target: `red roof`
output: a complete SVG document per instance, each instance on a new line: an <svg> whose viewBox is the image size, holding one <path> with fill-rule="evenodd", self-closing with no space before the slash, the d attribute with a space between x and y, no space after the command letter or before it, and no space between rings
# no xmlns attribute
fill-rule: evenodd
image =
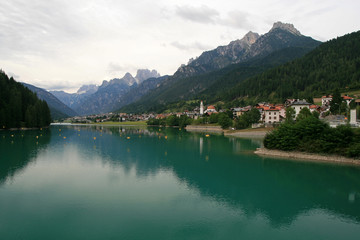
<svg viewBox="0 0 360 240"><path fill-rule="evenodd" d="M332 95L327 95L329 96L322 96L322 98L332 98Z"/></svg>
<svg viewBox="0 0 360 240"><path fill-rule="evenodd" d="M310 105L310 109L315 109L319 106L316 105Z"/></svg>
<svg viewBox="0 0 360 240"><path fill-rule="evenodd" d="M214 109L215 111L215 107L212 105L211 105L206 108L208 109Z"/></svg>
<svg viewBox="0 0 360 240"><path fill-rule="evenodd" d="M348 96L343 96L342 98L345 100L351 100L354 99Z"/></svg>
<svg viewBox="0 0 360 240"><path fill-rule="evenodd" d="M279 111L282 109L279 107L270 107L267 106L263 107L263 110L266 111Z"/></svg>

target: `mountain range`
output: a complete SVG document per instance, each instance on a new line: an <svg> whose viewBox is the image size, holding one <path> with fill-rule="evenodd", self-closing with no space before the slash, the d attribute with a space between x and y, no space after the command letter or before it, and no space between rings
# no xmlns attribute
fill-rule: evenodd
<svg viewBox="0 0 360 240"><path fill-rule="evenodd" d="M247 33L243 38L233 41L228 44L203 53L195 59L190 59L186 65L181 65L172 76L161 76L156 71L143 69L138 71L135 77L128 73L121 78L115 78L108 81L103 81L100 86L90 85L84 85L74 94L56 91L50 92L80 115L85 115L115 111L135 113L155 111L156 112L190 109L202 99L207 103L229 103L229 105L238 105L240 101L254 102L260 100L280 101L287 97L305 97L315 93L328 92L330 88L360 88L359 81L359 60L357 51L359 44L359 39L353 34L324 43L303 35L291 24L276 22L269 32L262 35L252 32Z"/></svg>
<svg viewBox="0 0 360 240"><path fill-rule="evenodd" d="M119 104L124 95L132 89L148 84L141 84L150 78L159 78L160 74L155 70L139 69L135 77L133 77L130 73L126 73L122 78L115 78L109 81L104 80L100 86L92 85L85 85L79 88L78 92L71 94L61 91L49 91L55 96L68 106L78 113L80 115L86 115L110 112L117 108L122 107Z"/></svg>
<svg viewBox="0 0 360 240"><path fill-rule="evenodd" d="M185 107L184 101L198 99L204 95L208 98L209 94L216 95L220 92L231 88L235 85L247 78L254 76L279 65L303 56L321 44L321 42L315 40L310 37L303 36L292 24L287 24L276 22L267 34L261 35L251 32L245 35L242 39L230 42L228 45L217 47L216 49L202 53L198 58L190 60L188 64L182 66L176 71L174 75L167 78L157 88L153 89L137 101L127 106L123 107L120 111L129 112L135 112L162 111L169 109L169 105L180 102Z"/></svg>

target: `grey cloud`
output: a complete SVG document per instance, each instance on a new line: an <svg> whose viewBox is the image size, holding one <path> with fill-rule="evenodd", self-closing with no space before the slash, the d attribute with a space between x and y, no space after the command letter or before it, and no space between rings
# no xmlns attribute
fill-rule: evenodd
<svg viewBox="0 0 360 240"><path fill-rule="evenodd" d="M216 17L218 17L220 13L216 10L208 7L204 5L203 5L199 7L185 6L177 6L176 10L176 14L182 18L190 21L202 23L215 23L216 21Z"/></svg>
<svg viewBox="0 0 360 240"><path fill-rule="evenodd" d="M246 12L240 11L232 11L228 13L226 18L222 19L219 20L219 24L236 28L249 30L250 29L253 27L249 20L250 14Z"/></svg>
<svg viewBox="0 0 360 240"><path fill-rule="evenodd" d="M199 7L185 6L177 6L176 10L176 14L182 18L189 21L207 24L212 24L219 25L228 26L233 28L246 29L246 30L251 29L252 25L249 20L250 14L246 12L240 11L232 11L228 12L226 17L221 17L219 12L216 10L203 5Z"/></svg>
<svg viewBox="0 0 360 240"><path fill-rule="evenodd" d="M196 50L206 50L211 48L212 47L198 42L196 42L188 44L184 44L177 41L171 43L172 46L181 50L187 50L185 51Z"/></svg>
<svg viewBox="0 0 360 240"><path fill-rule="evenodd" d="M123 73L124 72L133 72L141 68L138 68L132 65L128 64L126 64L122 65L117 63L111 62L110 62L107 69L109 74L113 76L115 76Z"/></svg>
<svg viewBox="0 0 360 240"><path fill-rule="evenodd" d="M77 21L76 13L72 10L71 5L67 5L61 1L45 1L37 0L33 1L19 0L14 0L8 1L2 1L0 12L0 43L1 57L6 59L19 55L24 55L28 54L35 55L41 55L45 52L48 53L60 47L63 42L70 41L84 34L84 29L81 24L81 21Z"/></svg>

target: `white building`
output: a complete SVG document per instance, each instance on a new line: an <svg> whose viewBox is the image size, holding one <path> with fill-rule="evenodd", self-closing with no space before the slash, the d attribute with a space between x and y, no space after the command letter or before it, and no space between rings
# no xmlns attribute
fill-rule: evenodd
<svg viewBox="0 0 360 240"><path fill-rule="evenodd" d="M264 123L267 124L277 123L281 121L281 108L279 107L264 107L263 109L264 115L263 120L264 118Z"/></svg>
<svg viewBox="0 0 360 240"><path fill-rule="evenodd" d="M294 108L295 112L295 118L296 118L301 110L301 109L306 108L311 108L308 106L312 105L304 100L297 100L293 102L290 106Z"/></svg>
<svg viewBox="0 0 360 240"><path fill-rule="evenodd" d="M203 101L201 101L200 106L200 115L203 115L204 113L204 108Z"/></svg>

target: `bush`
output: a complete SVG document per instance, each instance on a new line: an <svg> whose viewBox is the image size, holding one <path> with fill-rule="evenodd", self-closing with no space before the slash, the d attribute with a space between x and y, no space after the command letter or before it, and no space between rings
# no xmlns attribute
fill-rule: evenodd
<svg viewBox="0 0 360 240"><path fill-rule="evenodd" d="M218 121L219 125L223 128L221 129L226 129L233 125L232 120L227 113L220 113L216 115L218 115Z"/></svg>
<svg viewBox="0 0 360 240"><path fill-rule="evenodd" d="M326 124L312 115L309 115L301 119L295 123L283 123L275 130L265 136L264 143L265 148L275 149L287 151L291 151L295 150L316 153L331 153L345 156L356 157L360 157L360 130L356 129L357 130L352 129L349 125L342 125L335 128L331 128Z"/></svg>

